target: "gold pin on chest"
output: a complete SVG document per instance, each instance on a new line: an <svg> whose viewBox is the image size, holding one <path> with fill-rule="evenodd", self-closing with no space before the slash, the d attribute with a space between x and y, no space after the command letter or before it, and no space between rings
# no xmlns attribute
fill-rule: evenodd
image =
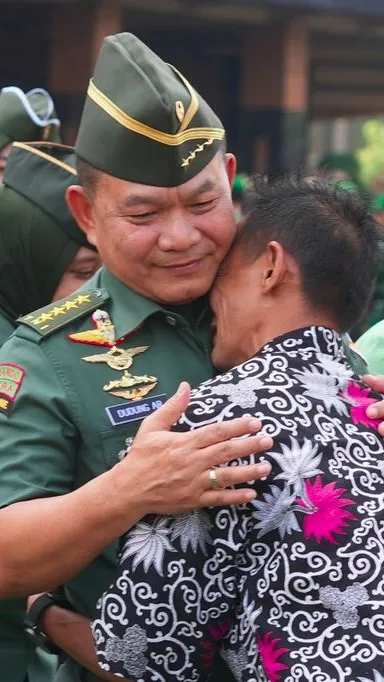
<svg viewBox="0 0 384 682"><path fill-rule="evenodd" d="M133 363L133 357L138 354L144 352L149 348L145 346L128 349L122 349L114 346L105 353L82 357L84 361L92 363L104 363L112 369L119 371L129 370Z"/></svg>
<svg viewBox="0 0 384 682"><path fill-rule="evenodd" d="M126 349L118 348L114 325L107 311L96 310L92 316L96 329L69 335L70 339L77 342L109 347L106 352L82 357L85 362L92 363L102 363L114 370L124 372L120 379L112 380L103 386L103 390L119 397L135 400L145 396L158 384L157 377L147 375L137 376L128 372L133 363L133 357L148 350L149 346L142 346Z"/></svg>

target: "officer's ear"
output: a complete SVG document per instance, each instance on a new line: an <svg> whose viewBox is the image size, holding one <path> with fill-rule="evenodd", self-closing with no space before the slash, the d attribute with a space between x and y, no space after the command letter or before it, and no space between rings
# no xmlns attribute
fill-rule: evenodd
<svg viewBox="0 0 384 682"><path fill-rule="evenodd" d="M232 186L235 178L237 167L237 161L235 156L231 153L225 153L225 160L226 170L228 177L231 188Z"/></svg>
<svg viewBox="0 0 384 682"><path fill-rule="evenodd" d="M81 185L72 185L66 191L66 202L73 217L79 226L83 231L87 237L88 241L93 245L97 247L94 225L92 206L88 194Z"/></svg>

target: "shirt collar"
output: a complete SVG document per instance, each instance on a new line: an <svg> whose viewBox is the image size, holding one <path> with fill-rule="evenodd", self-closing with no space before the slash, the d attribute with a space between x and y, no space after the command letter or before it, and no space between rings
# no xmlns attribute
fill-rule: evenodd
<svg viewBox="0 0 384 682"><path fill-rule="evenodd" d="M297 329L275 338L269 342L261 349L260 354L269 353L276 350L289 354L292 351L305 353L307 350L325 355L329 355L342 361L346 361L342 335L335 330L327 327L317 326L310 326Z"/></svg>
<svg viewBox="0 0 384 682"><path fill-rule="evenodd" d="M92 280L88 284L88 288L94 288L95 285L106 290L110 295L110 313L115 329L117 339L129 334L142 325L150 316L161 313L164 317L170 313L166 308L134 291L115 276L104 266ZM202 324L205 319L209 320L209 310L208 299L196 322L196 326ZM171 312L171 316L178 315L175 305ZM181 317L184 326L188 323Z"/></svg>
<svg viewBox="0 0 384 682"><path fill-rule="evenodd" d="M164 313L164 309L158 304L134 291L111 273L107 268L103 267L100 273L100 286L108 291L111 297L110 314L114 325L117 339L125 335L132 332L139 327L151 316L156 313L160 312Z"/></svg>

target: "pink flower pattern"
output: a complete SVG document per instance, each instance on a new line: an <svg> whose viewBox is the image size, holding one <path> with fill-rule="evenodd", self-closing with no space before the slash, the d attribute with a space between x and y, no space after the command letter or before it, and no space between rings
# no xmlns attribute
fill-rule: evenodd
<svg viewBox="0 0 384 682"><path fill-rule="evenodd" d="M323 486L321 476L317 476L314 482L306 481L305 489L307 498L315 506L315 511L304 516L303 529L305 538L308 539L313 536L319 544L323 539L334 544L337 544L334 534L345 535L345 530L348 525L347 521L354 521L356 517L344 507L356 504L350 499L341 497L347 491L343 488L337 488L334 481ZM303 499L299 499L297 503L304 508L306 505Z"/></svg>
<svg viewBox="0 0 384 682"><path fill-rule="evenodd" d="M372 392L368 389L365 389L355 382L349 380L344 396L349 402L352 402L351 415L354 424L361 424L369 428L373 428L377 430L381 422L381 419L374 419L369 417L366 412L368 406L378 401L376 400L378 399L370 397Z"/></svg>
<svg viewBox="0 0 384 682"><path fill-rule="evenodd" d="M284 647L277 647L282 639L276 638L272 639L272 632L269 632L264 635L257 638L257 642L264 668L265 673L269 682L279 682L281 676L281 672L288 669L288 666L280 661L279 660L283 655L289 652L289 649Z"/></svg>

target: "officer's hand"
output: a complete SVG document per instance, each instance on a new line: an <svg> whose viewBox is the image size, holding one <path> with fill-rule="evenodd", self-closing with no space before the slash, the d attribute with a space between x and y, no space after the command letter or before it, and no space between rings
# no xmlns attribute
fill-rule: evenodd
<svg viewBox="0 0 384 682"><path fill-rule="evenodd" d="M273 444L272 438L253 435L246 438L238 438L258 431L261 426L259 419L244 418L208 425L190 432L182 433L171 432L170 429L188 406L190 394L190 386L183 381L175 395L142 423L127 457L114 468L118 470L118 476L126 476L127 486L137 485L143 506L143 515L150 513L173 514L200 507L229 505L247 502L257 497L253 489L247 488L231 490L222 488L265 477L270 471L270 464L261 463L218 468L214 473L219 487L212 489L210 470L231 460L248 456L270 449ZM119 477L119 488L123 481Z"/></svg>
<svg viewBox="0 0 384 682"><path fill-rule="evenodd" d="M373 419L380 419L383 421L380 425L378 430L380 435L384 437L384 400L382 400L369 406L366 411L368 416ZM384 376L366 375L362 377L364 382L373 390L379 393L384 394Z"/></svg>

